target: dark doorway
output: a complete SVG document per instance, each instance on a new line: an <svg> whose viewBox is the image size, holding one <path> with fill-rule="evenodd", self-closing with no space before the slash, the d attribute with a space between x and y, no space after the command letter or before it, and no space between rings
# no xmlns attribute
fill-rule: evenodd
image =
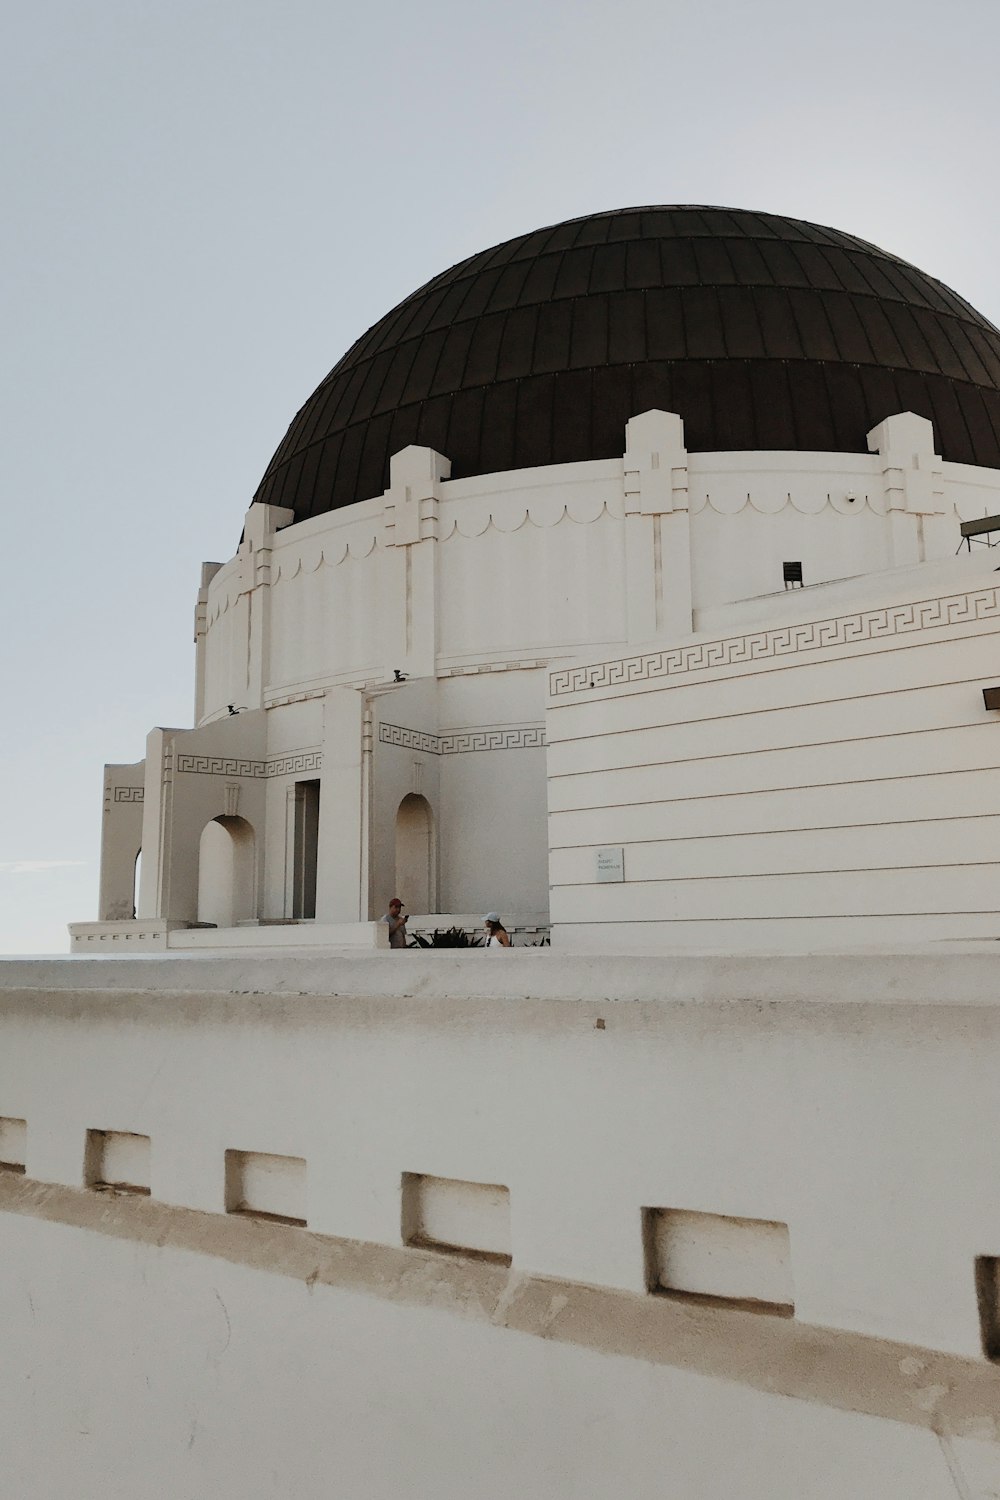
<svg viewBox="0 0 1000 1500"><path fill-rule="evenodd" d="M299 781L295 785L293 860L292 916L296 918L316 918L316 902L320 787L320 780Z"/></svg>

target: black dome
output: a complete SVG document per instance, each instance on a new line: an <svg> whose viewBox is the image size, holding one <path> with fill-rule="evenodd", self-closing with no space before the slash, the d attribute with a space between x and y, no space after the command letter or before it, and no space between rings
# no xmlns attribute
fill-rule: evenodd
<svg viewBox="0 0 1000 1500"><path fill-rule="evenodd" d="M688 206L631 209L589 216L526 234L470 258L427 283L372 327L346 354L300 410L267 469L254 500L292 507L299 520L379 494L387 487L389 455L414 442L449 456L454 477L621 454L626 420L652 407L681 414L689 449L866 451L866 431L887 416L906 409L933 420L938 451L948 460L1000 468L1000 332L946 286L885 251L837 230L763 213Z"/></svg>

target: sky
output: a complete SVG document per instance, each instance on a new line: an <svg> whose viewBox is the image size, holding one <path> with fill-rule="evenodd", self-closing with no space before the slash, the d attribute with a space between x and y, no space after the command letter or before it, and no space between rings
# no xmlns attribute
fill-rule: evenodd
<svg viewBox="0 0 1000 1500"><path fill-rule="evenodd" d="M151 726L191 724L194 683L192 619L201 561L230 558L255 488L294 414L355 338L412 290L474 251L545 224L600 210L652 203L704 203L771 211L839 227L883 246L951 285L1000 324L1000 111L995 110L1000 17L998 0L827 0L504 0L378 0L363 6L336 0L0 0L0 330L0 421L5 563L0 591L0 954L67 952L67 922L96 919L103 763L140 760Z"/></svg>

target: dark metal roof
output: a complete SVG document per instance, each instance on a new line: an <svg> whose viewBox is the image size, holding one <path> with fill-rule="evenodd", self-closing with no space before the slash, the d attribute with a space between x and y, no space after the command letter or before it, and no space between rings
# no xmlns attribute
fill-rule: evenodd
<svg viewBox="0 0 1000 1500"><path fill-rule="evenodd" d="M415 292L359 338L303 406L270 463L254 500L293 507L299 520L379 494L387 487L389 456L411 443L432 447L452 459L452 477L619 455L628 418L653 407L680 413L691 451L783 449L864 452L867 430L889 415L907 409L933 420L938 449L946 459L1000 468L1000 332L946 286L887 252L843 232L765 213L686 206L631 209L588 216L522 235L452 267Z"/></svg>

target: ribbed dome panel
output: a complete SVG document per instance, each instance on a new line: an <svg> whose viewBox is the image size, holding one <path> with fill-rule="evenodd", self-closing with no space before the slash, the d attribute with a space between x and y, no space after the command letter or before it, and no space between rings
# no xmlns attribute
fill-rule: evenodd
<svg viewBox="0 0 1000 1500"><path fill-rule="evenodd" d="M387 487L390 454L414 442L448 455L453 477L615 456L621 452L628 417L656 406L683 416L688 449L866 451L866 431L890 414L908 409L933 421L938 449L948 460L1000 468L1000 333L952 290L896 257L841 231L772 215L705 207L655 207L600 214L535 231L478 254L436 277L377 322L345 355L301 409L269 465L254 500L292 507L300 520L379 494Z"/></svg>

